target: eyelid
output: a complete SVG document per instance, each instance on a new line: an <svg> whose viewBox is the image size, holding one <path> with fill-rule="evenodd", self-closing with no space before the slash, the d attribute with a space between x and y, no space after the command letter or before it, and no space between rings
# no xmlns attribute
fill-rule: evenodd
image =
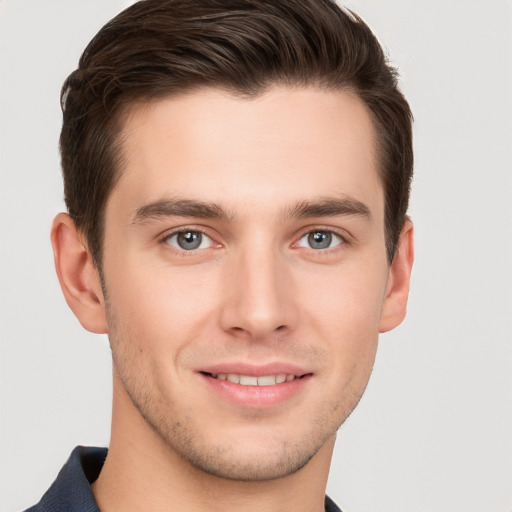
<svg viewBox="0 0 512 512"><path fill-rule="evenodd" d="M192 254L196 252L211 248L217 247L221 247L221 244L207 231L210 231L200 226L195 226L186 225L177 227L171 229L158 236L159 243L163 245L167 245L171 250L183 254ZM177 235L186 232L196 232L201 234L209 239L211 243L209 247L200 249L185 250L178 247L173 246L167 243L168 240Z"/></svg>
<svg viewBox="0 0 512 512"><path fill-rule="evenodd" d="M218 248L224 245L216 240L219 237L213 236L210 232L211 230L202 226L194 225L181 225L166 231L157 236L159 243L167 245L170 250L184 254L190 254L205 249L185 250L166 244L166 241L177 234L189 231L200 233L208 238L211 242L210 248ZM340 246L351 245L352 242L350 233L343 229L330 226L320 225L311 225L301 228L294 238L295 241L291 244L291 248L299 247L298 244L301 239L313 232L318 231L328 232L339 238L341 242L333 247L330 247L322 250L310 248L314 252L326 252L334 250Z"/></svg>
<svg viewBox="0 0 512 512"><path fill-rule="evenodd" d="M313 225L311 226L303 227L298 233L295 238L296 242L293 242L292 246L297 246L298 242L307 235L311 233L319 231L324 232L330 233L341 239L341 245L347 245L351 244L352 238L350 234L345 230L340 228L336 228L331 226L319 225ZM323 251L327 251L330 249L326 249Z"/></svg>
<svg viewBox="0 0 512 512"><path fill-rule="evenodd" d="M335 232L326 230L315 230L308 232L301 236L297 242L297 246L321 252L330 251L328 250L334 249L345 243L345 241L342 236ZM313 233L320 233L318 232L330 234L332 238L331 242L336 242L335 244L325 248L318 248L310 247L307 242L302 246L301 241L307 238Z"/></svg>

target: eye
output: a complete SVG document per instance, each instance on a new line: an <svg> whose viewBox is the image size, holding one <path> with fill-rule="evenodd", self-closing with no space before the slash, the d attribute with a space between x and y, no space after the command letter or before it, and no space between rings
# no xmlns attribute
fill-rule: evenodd
<svg viewBox="0 0 512 512"><path fill-rule="evenodd" d="M301 237L298 243L298 246L305 247L317 250L322 250L332 248L342 244L343 240L340 236L330 231L324 230L316 230L308 233Z"/></svg>
<svg viewBox="0 0 512 512"><path fill-rule="evenodd" d="M164 241L166 243L180 250L189 251L200 249L204 249L212 246L213 242L207 235L199 231L186 230L182 231L176 232L169 236Z"/></svg>

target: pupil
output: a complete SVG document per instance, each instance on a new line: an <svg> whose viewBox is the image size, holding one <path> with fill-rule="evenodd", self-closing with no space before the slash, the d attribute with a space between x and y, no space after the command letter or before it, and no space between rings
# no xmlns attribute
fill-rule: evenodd
<svg viewBox="0 0 512 512"><path fill-rule="evenodd" d="M197 232L183 232L179 233L177 238L178 244L181 248L187 250L191 250L195 249L200 246L201 242L201 234Z"/></svg>
<svg viewBox="0 0 512 512"><path fill-rule="evenodd" d="M329 247L331 243L332 236L329 232L320 231L314 232L309 235L308 240L311 247L315 249L324 249Z"/></svg>

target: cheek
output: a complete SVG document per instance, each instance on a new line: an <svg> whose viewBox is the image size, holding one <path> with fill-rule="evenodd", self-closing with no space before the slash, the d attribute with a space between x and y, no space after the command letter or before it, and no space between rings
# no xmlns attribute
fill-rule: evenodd
<svg viewBox="0 0 512 512"><path fill-rule="evenodd" d="M117 269L108 274L109 278L106 284L109 302L115 306L111 316L116 327L122 326L123 337L129 337L132 343L140 345L140 349L156 351L167 350L171 347L175 349L193 339L197 333L212 316L215 295L212 291L210 280L199 272L180 269L146 267L142 265L118 265ZM132 277L126 280L127 275Z"/></svg>
<svg viewBox="0 0 512 512"><path fill-rule="evenodd" d="M386 284L386 274L370 266L363 267L346 265L348 267L329 271L321 280L314 276L310 283L303 281L302 297L308 297L309 308L313 315L319 319L320 325L328 326L329 330L350 339L357 338L358 333L371 332L378 333L378 326L382 308ZM319 286L320 281L323 285Z"/></svg>
<svg viewBox="0 0 512 512"><path fill-rule="evenodd" d="M365 384L372 367L377 347L380 318L386 282L386 271L379 267L347 265L346 269L338 269L331 272L321 280L326 284L322 287L314 286L314 282L318 283L318 278L308 283L303 280L304 287L299 296L305 306L302 318L309 318L307 322L312 330L310 334L322 338L332 357L330 361L330 370L340 379L349 380L349 374L358 381L357 386Z"/></svg>

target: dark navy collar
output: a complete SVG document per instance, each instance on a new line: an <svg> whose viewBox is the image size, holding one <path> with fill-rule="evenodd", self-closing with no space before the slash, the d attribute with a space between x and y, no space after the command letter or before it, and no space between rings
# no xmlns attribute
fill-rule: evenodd
<svg viewBox="0 0 512 512"><path fill-rule="evenodd" d="M43 496L39 503L24 512L100 512L91 490L90 484L96 480L100 473L107 454L107 448L99 448L78 446L72 452L68 460L62 468L53 484Z"/></svg>
<svg viewBox="0 0 512 512"><path fill-rule="evenodd" d="M26 510L25 512L100 512L89 485L98 478L107 455L107 448L99 448L78 446L73 451L68 460L59 473L55 481L50 488L44 495L38 504ZM325 512L341 512L334 502L326 496L325 507Z"/></svg>
<svg viewBox="0 0 512 512"><path fill-rule="evenodd" d="M342 512L336 504L327 496L325 498L325 512Z"/></svg>

